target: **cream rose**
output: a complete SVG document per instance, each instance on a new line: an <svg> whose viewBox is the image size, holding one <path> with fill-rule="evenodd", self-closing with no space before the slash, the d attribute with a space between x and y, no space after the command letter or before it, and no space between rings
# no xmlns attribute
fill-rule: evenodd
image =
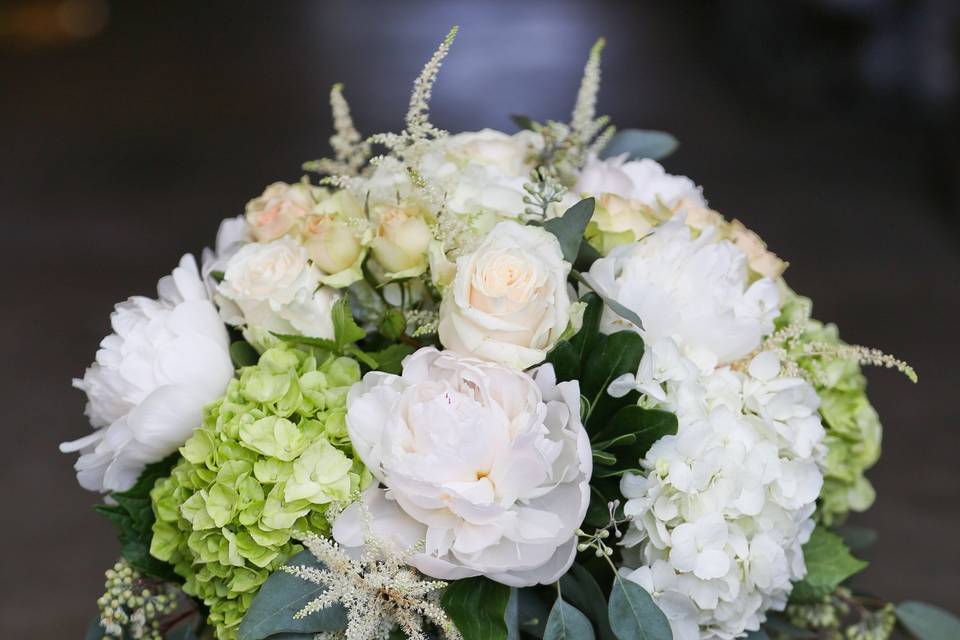
<svg viewBox="0 0 960 640"><path fill-rule="evenodd" d="M369 241L369 231L365 235L362 230L366 222L362 208L353 195L344 190L321 200L315 208L314 213L306 218L302 226L302 242L312 262L326 274L320 280L325 284L337 287L345 287L362 278L361 264L366 252L366 245Z"/></svg>
<svg viewBox="0 0 960 640"><path fill-rule="evenodd" d="M604 193L597 197L595 211L587 228L585 237L602 255L606 255L615 247L638 240L650 231L657 222L649 207L639 202L610 193Z"/></svg>
<svg viewBox="0 0 960 640"><path fill-rule="evenodd" d="M428 262L427 250L434 237L426 218L426 212L414 207L403 207L391 205L380 205L374 208L373 215L375 223L374 237L371 242L371 247L374 257L392 278L415 276L425 272Z"/></svg>
<svg viewBox="0 0 960 640"><path fill-rule="evenodd" d="M228 260L223 280L217 290L217 300L228 323L284 334L299 334L312 337L333 338L331 308L339 297L333 289L320 286L321 271L309 262L307 251L294 238L284 237L269 243L254 243L243 246Z"/></svg>
<svg viewBox="0 0 960 640"><path fill-rule="evenodd" d="M381 485L366 491L361 504L350 505L334 523L333 537L349 551L359 552L368 533L392 542L401 550L424 545L410 562L425 574L448 581L478 575L515 587L553 583L568 570L576 553L576 534L589 504L592 457L589 440L579 418L579 387L576 381L557 384L551 364L544 365L532 376L505 366L425 347L406 359L401 376L372 371L350 390L347 400L347 428L356 453Z"/></svg>
<svg viewBox="0 0 960 640"><path fill-rule="evenodd" d="M566 282L571 266L564 260L559 243L553 235L541 228L505 221L497 225L474 252L457 259L455 277L440 306L439 340L447 348L521 369L540 363L567 327L570 319L571 304Z"/></svg>
<svg viewBox="0 0 960 640"><path fill-rule="evenodd" d="M733 220L729 226L728 234L734 245L746 254L750 269L761 277L776 279L786 270L788 264L772 252L768 250L765 242L754 232L750 230L737 220Z"/></svg>
<svg viewBox="0 0 960 640"><path fill-rule="evenodd" d="M298 221L309 214L316 202L315 193L320 190L305 183L291 185L281 182L277 182L268 186L262 195L250 201L246 207L246 217L253 237L260 242L270 241L281 237L290 231Z"/></svg>

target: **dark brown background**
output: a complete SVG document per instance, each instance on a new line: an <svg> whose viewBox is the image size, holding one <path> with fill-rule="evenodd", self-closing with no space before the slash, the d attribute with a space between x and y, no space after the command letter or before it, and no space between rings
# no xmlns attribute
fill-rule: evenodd
<svg viewBox="0 0 960 640"><path fill-rule="evenodd" d="M587 49L599 34L608 36L600 107L620 125L668 129L683 142L667 168L696 178L714 207L753 226L792 266L787 275L794 288L815 298L817 317L838 322L846 339L890 350L915 365L922 380L916 387L892 372L871 372L872 396L886 424L885 457L871 474L881 497L872 511L855 520L881 531L868 576L874 590L893 599L914 597L959 610L957 544L960 533L957 417L960 253L956 228L957 131L956 108L957 13L950 2L841 1L771 3L763 1L640 3L558 2L127 2L38 0L0 3L0 231L3 448L0 515L0 638L76 638L94 612L104 570L118 553L111 528L89 509L96 496L80 490L57 443L86 433L82 395L70 388L70 376L81 375L107 328L112 304L134 293L147 294L183 253L211 243L220 218L240 213L245 202L273 179L297 180L301 161L324 154L329 133L328 89L342 79L358 125L365 133L400 128L412 78L451 24L460 23L462 32L435 89L435 122L451 129L510 128L508 112L563 119L569 114Z"/></svg>

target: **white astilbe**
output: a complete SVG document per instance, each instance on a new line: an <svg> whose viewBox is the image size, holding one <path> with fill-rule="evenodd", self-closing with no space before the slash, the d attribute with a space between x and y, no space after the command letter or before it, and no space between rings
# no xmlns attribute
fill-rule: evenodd
<svg viewBox="0 0 960 640"><path fill-rule="evenodd" d="M359 560L354 560L335 541L308 533L302 540L308 550L326 567L322 569L308 566L282 566L283 570L304 580L326 587L325 591L295 614L294 619L300 619L337 604L346 608L348 625L342 634L325 637L341 637L347 640L386 640L394 629L399 627L410 640L428 640L422 624L428 621L440 629L448 640L461 640L461 634L437 602L440 593L448 583L436 580L426 580L409 565L410 550L399 552L392 545L369 536Z"/></svg>
<svg viewBox="0 0 960 640"><path fill-rule="evenodd" d="M363 139L353 123L349 106L343 95L343 83L336 83L331 87L330 100L335 134L328 139L334 152L334 158L324 158L304 163L303 170L313 171L343 180L357 176L370 155L370 142ZM334 184L335 179L327 179L327 184Z"/></svg>
<svg viewBox="0 0 960 640"><path fill-rule="evenodd" d="M596 118L596 105L601 79L600 63L602 51L605 45L605 39L601 38L592 46L584 71L572 116L570 126L571 130L579 139L581 143L585 144L600 132L609 119L608 117Z"/></svg>
<svg viewBox="0 0 960 640"><path fill-rule="evenodd" d="M406 129L400 133L383 133L372 136L370 142L384 145L395 154L406 159L420 150L424 141L446 135L446 132L435 127L429 120L429 102L431 98L433 85L436 81L443 60L449 52L458 30L454 25L415 80L406 117Z"/></svg>

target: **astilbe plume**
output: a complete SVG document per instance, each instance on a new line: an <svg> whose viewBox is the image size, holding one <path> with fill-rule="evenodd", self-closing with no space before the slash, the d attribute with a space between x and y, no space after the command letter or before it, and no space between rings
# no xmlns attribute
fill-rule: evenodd
<svg viewBox="0 0 960 640"><path fill-rule="evenodd" d="M325 591L294 615L299 619L336 604L343 606L347 612L348 625L341 636L347 640L375 640L388 638L392 630L398 627L410 640L428 640L423 623L428 621L440 629L448 640L460 640L461 636L453 623L437 602L441 591L447 586L447 582L425 579L408 564L411 551L399 552L390 545L372 537L368 537L363 554L359 560L353 560L335 541L311 534L302 538L303 545L324 565L324 569L306 566L284 566L283 570L302 579L326 587Z"/></svg>

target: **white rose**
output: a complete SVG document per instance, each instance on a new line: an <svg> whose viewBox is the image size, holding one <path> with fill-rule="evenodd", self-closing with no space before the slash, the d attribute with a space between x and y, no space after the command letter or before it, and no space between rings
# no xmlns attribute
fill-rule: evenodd
<svg viewBox="0 0 960 640"><path fill-rule="evenodd" d="M447 348L521 369L540 363L569 324L571 304L566 282L571 267L563 258L559 243L553 235L541 228L506 221L498 224L473 253L458 258L456 275L441 304L439 331L440 342Z"/></svg>
<svg viewBox="0 0 960 640"><path fill-rule="evenodd" d="M779 313L779 294L775 283L764 277L750 284L746 255L727 240L717 241L717 230L709 227L696 238L684 223L682 214L660 226L641 241L617 247L608 256L594 261L587 278L594 288L636 313L643 323L642 331L606 308L600 328L607 333L623 329L637 329L651 345L664 337L674 338L684 354L706 368L740 359L758 347L763 337L773 331L773 322Z"/></svg>
<svg viewBox="0 0 960 640"><path fill-rule="evenodd" d="M320 286L321 271L310 263L305 249L291 237L284 237L269 243L254 243L243 246L227 262L223 280L218 289L217 299L228 322L237 326L247 326L282 334L299 334L312 337L333 338L331 308L339 297L335 290Z"/></svg>
<svg viewBox="0 0 960 640"><path fill-rule="evenodd" d="M117 305L111 317L114 333L103 339L95 361L74 385L89 396L86 412L96 431L82 439L60 445L62 452L81 452L76 467L80 485L92 491L124 491L132 486L147 463L160 461L181 446L201 423L202 408L222 395L234 372L229 353L228 335L213 303L209 300L193 257L186 254L171 275L161 279L158 285L159 300L135 297Z"/></svg>
<svg viewBox="0 0 960 640"><path fill-rule="evenodd" d="M671 209L685 198L692 204L705 205L700 188L687 177L668 174L660 164L650 159L643 159L636 161L626 161L626 154L603 160L593 157L589 159L572 190L577 193L585 193L597 195L604 193L611 193L621 197L638 201L649 206L654 206L661 203Z"/></svg>
<svg viewBox="0 0 960 640"><path fill-rule="evenodd" d="M373 371L348 392L346 424L356 453L383 487L367 490L361 504L352 505L334 522L333 537L347 548L358 552L368 534L388 540L403 550L424 542L423 550L412 557L412 565L426 574L446 581L479 575L516 587L553 583L569 569L576 553L576 530L581 524L589 502L592 461L589 440L579 418L579 387L575 381L556 384L552 366L544 365L533 376L499 365L425 347L405 360L402 377Z"/></svg>
<svg viewBox="0 0 960 640"><path fill-rule="evenodd" d="M484 129L476 132L464 132L446 137L444 143L450 155L456 160L490 167L502 175L508 177L526 177L533 165L531 158L537 148L542 147L542 137L531 131L521 131L512 135L491 129Z"/></svg>

